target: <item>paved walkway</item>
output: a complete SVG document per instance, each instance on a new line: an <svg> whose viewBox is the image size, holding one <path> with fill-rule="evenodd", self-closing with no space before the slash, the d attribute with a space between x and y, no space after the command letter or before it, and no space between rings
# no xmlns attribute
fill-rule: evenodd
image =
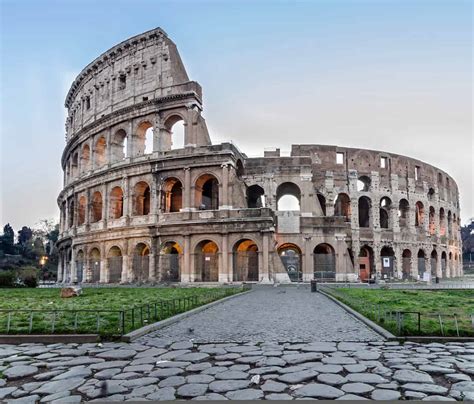
<svg viewBox="0 0 474 404"><path fill-rule="evenodd" d="M189 317L181 321L147 336L144 340L159 338L166 338L171 341L180 340L184 337L199 342L226 342L237 341L241 342L298 341L365 341L382 340L381 336L352 316L339 306L323 295L316 293L311 293L307 285L299 287L256 287L251 293L234 298Z"/></svg>

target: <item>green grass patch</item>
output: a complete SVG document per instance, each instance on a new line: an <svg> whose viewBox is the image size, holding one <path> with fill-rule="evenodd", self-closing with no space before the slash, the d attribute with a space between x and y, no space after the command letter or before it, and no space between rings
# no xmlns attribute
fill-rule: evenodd
<svg viewBox="0 0 474 404"><path fill-rule="evenodd" d="M470 290L396 290L349 288L339 288L328 291L335 297L396 335L447 336L474 336L474 328L471 317L474 313L474 291ZM396 312L415 312L413 313L402 313L398 318ZM416 313L420 313L420 321Z"/></svg>
<svg viewBox="0 0 474 404"><path fill-rule="evenodd" d="M0 334L24 334L97 333L104 337L115 337L146 325L186 311L221 298L244 291L242 287L229 287L207 288L202 287L182 288L145 288L106 287L102 288L84 288L80 297L61 299L59 288L39 289L0 289Z"/></svg>

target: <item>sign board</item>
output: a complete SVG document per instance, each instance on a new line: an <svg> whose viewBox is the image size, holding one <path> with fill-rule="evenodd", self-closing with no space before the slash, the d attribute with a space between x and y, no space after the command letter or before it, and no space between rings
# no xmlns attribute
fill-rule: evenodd
<svg viewBox="0 0 474 404"><path fill-rule="evenodd" d="M427 272L426 271L423 275L423 281L429 282L431 279L431 274Z"/></svg>
<svg viewBox="0 0 474 404"><path fill-rule="evenodd" d="M390 258L388 257L383 257L383 267L386 268L390 268Z"/></svg>

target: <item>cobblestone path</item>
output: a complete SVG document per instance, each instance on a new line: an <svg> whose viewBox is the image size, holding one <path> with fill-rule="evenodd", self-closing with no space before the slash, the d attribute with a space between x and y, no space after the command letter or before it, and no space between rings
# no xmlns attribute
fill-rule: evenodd
<svg viewBox="0 0 474 404"><path fill-rule="evenodd" d="M280 342L297 341L359 341L382 340L381 336L356 319L339 306L323 295L316 293L310 293L307 285L300 287L256 287L251 293L239 296L217 305L149 335L147 338L167 338L171 340L181 340L185 337L200 342L229 342L233 341L246 342L252 341L261 342L276 341Z"/></svg>
<svg viewBox="0 0 474 404"><path fill-rule="evenodd" d="M375 399L474 400L474 343L421 344L374 341L358 343L350 342L276 343L238 343L194 344L190 341L174 342L154 339L152 344L137 343L71 344L0 346L0 366L4 379L0 380L0 402L26 402L78 403L82 401L100 401L198 399L294 399L298 398L345 399L371 398Z"/></svg>

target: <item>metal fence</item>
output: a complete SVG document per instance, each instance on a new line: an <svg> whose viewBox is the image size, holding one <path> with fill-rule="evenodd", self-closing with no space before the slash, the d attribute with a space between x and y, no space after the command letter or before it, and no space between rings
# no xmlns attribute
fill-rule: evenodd
<svg viewBox="0 0 474 404"><path fill-rule="evenodd" d="M248 284L241 287L229 287L216 290L210 290L204 294L198 294L172 299L163 299L137 305L121 310L71 309L67 310L53 309L46 310L38 309L0 309L0 334L46 334L97 333L103 337L112 338L119 337L133 330L214 301L249 289Z"/></svg>
<svg viewBox="0 0 474 404"><path fill-rule="evenodd" d="M341 292L336 288L325 285L319 288L324 292L343 302L396 335L401 336L454 336L459 337L474 336L474 313L467 314L447 313L430 313L415 311L408 311L396 310L386 305L379 303L371 303L364 299L350 296Z"/></svg>

